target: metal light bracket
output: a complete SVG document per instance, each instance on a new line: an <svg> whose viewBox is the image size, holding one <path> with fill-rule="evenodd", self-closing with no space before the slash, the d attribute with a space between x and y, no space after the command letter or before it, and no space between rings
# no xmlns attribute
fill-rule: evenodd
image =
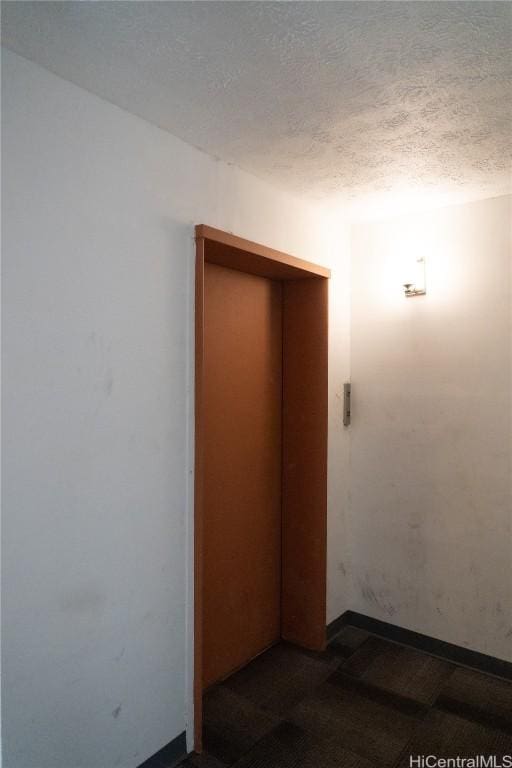
<svg viewBox="0 0 512 768"><path fill-rule="evenodd" d="M412 277L413 277L414 282L408 282L403 284L404 292L406 297L410 297L427 294L426 293L425 257L420 256L415 259Z"/></svg>

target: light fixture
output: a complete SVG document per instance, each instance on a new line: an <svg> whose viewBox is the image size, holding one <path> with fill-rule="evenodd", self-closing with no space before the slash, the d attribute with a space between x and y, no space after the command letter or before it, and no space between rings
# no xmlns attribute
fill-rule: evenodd
<svg viewBox="0 0 512 768"><path fill-rule="evenodd" d="M404 292L406 297L411 297L426 294L425 267L425 260L423 256L419 256L414 258L410 265L410 273L407 277L407 281L403 283Z"/></svg>

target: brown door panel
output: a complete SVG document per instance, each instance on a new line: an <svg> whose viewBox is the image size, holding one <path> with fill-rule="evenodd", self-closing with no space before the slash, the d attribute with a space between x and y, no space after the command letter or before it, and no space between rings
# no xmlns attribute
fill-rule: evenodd
<svg viewBox="0 0 512 768"><path fill-rule="evenodd" d="M313 278L304 280L291 280L283 283L283 424L282 583L282 638L304 647L320 651L325 645L326 583L327 431L328 409L328 282Z"/></svg>
<svg viewBox="0 0 512 768"><path fill-rule="evenodd" d="M282 348L282 290L279 282L206 262L204 276L204 376L203 589L203 687L224 677L278 640L280 632L281 554Z"/></svg>

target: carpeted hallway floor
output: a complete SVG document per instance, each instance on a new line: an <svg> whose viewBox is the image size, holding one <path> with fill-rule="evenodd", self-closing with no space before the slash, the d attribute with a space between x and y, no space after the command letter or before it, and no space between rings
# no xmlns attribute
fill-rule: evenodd
<svg viewBox="0 0 512 768"><path fill-rule="evenodd" d="M410 756L467 757L495 755L499 760L505 755L512 755L512 683L458 666L372 635L354 627L345 627L323 654L308 652L282 643L267 651L242 670L207 692L204 702L204 754L190 756L182 765L189 768L410 768Z"/></svg>

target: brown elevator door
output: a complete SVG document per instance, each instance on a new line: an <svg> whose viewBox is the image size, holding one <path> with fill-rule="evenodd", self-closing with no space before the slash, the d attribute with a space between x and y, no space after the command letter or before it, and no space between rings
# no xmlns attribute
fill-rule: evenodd
<svg viewBox="0 0 512 768"><path fill-rule="evenodd" d="M278 640L280 632L281 552L281 430L282 390L282 306L281 283L206 262L205 266L204 325L204 436L203 683L205 687L226 676Z"/></svg>

